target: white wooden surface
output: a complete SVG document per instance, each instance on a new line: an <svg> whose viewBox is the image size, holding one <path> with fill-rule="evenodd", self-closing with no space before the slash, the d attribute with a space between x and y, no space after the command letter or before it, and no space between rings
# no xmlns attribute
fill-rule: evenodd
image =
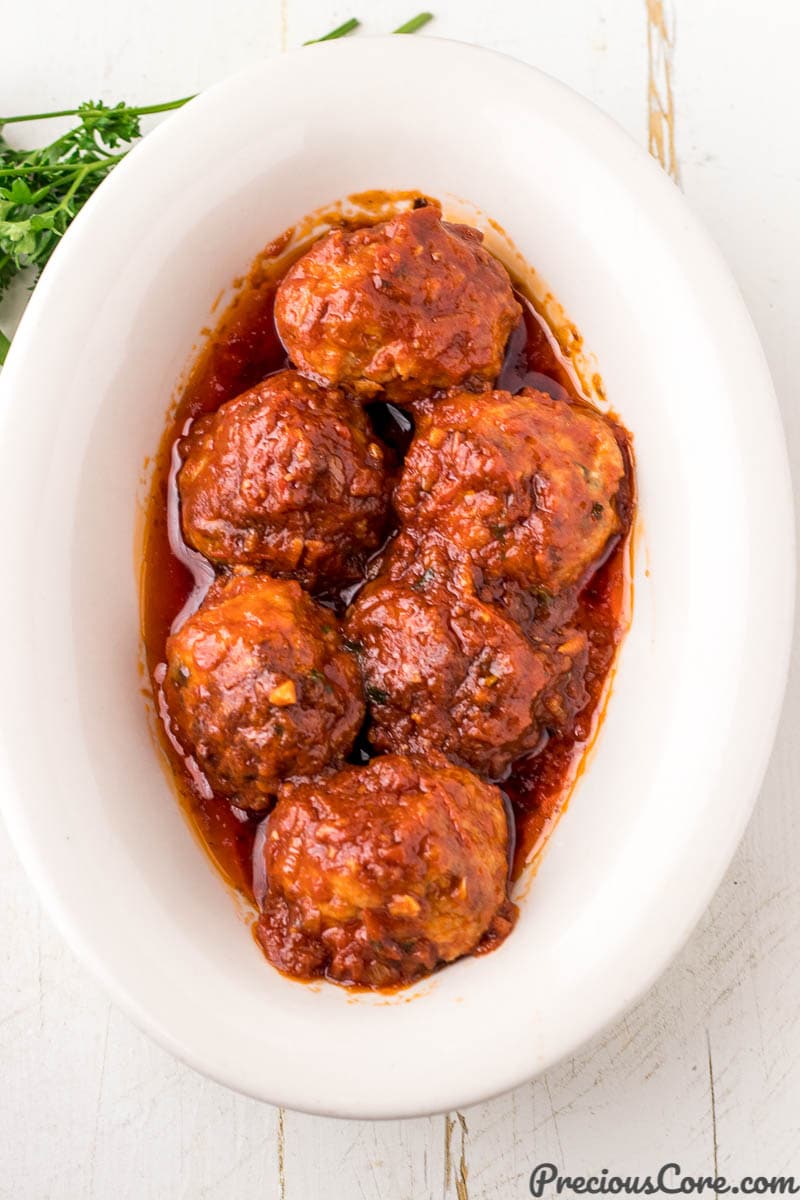
<svg viewBox="0 0 800 1200"><path fill-rule="evenodd" d="M16 1200L212 1198L216 1200L408 1200L524 1197L531 1167L546 1158L574 1174L608 1168L627 1175L676 1160L687 1170L727 1174L800 1172L800 883L800 819L795 807L800 773L800 680L795 660L778 742L755 815L725 882L684 952L636 1009L569 1061L518 1091L461 1114L386 1124L338 1122L270 1109L202 1079L146 1040L106 999L50 927L0 827L0 1197ZM764 343L781 400L793 464L800 467L800 409L795 398L800 367L800 85L796 68L800 7L792 0L664 0L511 0L435 0L438 21L426 33L489 45L540 66L597 102L642 143L660 149L733 266ZM254 59L319 34L354 13L364 18L365 33L387 31L414 13L414 0L171 0L42 0L4 7L0 113L63 107L90 96L146 103L192 92ZM670 89L676 162L669 160ZM0 319L21 306L19 297L0 310ZM413 80L397 80L398 104Z"/></svg>

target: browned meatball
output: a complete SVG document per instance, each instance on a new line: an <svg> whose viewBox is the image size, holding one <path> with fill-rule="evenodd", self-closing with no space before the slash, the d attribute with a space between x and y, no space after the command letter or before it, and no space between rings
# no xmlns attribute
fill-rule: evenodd
<svg viewBox="0 0 800 1200"><path fill-rule="evenodd" d="M313 774L349 753L365 715L358 666L343 646L336 618L309 598L297 583L253 574L215 583L202 605L167 642L164 694L180 742L193 754L214 791L232 797L238 806L257 810L268 806L280 783L287 776Z"/></svg>
<svg viewBox="0 0 800 1200"><path fill-rule="evenodd" d="M347 386L367 398L381 391L400 404L436 389L493 382L501 370L507 339L522 315L506 271L481 244L482 236L476 229L443 223L438 208L430 206L399 214L390 220L358 231L336 230L323 237L288 271L277 292L275 311L277 328L292 361L303 371L320 382Z"/></svg>
<svg viewBox="0 0 800 1200"><path fill-rule="evenodd" d="M583 679L587 658L587 640L574 630L548 643L530 641L516 623L495 606L486 604L464 588L463 581L421 563L398 578L382 576L362 590L347 617L345 631L358 655L372 718L368 739L379 750L426 754L432 747L492 778L503 778L513 760L535 749L548 728L559 728L586 703Z"/></svg>
<svg viewBox="0 0 800 1200"><path fill-rule="evenodd" d="M513 912L506 899L508 831L502 794L466 770L447 763L439 754L425 760L391 755L372 760L366 767L349 766L323 779L284 785L257 852L264 855L254 870L266 878L257 936L268 958L281 970L305 978L324 975L341 983L377 987L408 983L475 949L487 932L503 935L511 927Z"/></svg>
<svg viewBox="0 0 800 1200"><path fill-rule="evenodd" d="M459 392L444 400L420 420L394 499L401 518L418 529L431 528L468 558L489 579L508 579L555 593L582 578L621 527L614 500L625 471L624 459L610 423L592 408L551 398L547 393L526 389L515 396L498 391L479 396Z"/></svg>
<svg viewBox="0 0 800 1200"><path fill-rule="evenodd" d="M186 440L185 461L178 477L184 536L190 545L216 563L260 566L279 576L291 573L312 589L357 579L365 556L380 544L384 534L390 485L382 447L371 433L362 409L339 390L323 390L294 372L286 371L272 376L250 391L222 405L216 413L199 421Z"/></svg>

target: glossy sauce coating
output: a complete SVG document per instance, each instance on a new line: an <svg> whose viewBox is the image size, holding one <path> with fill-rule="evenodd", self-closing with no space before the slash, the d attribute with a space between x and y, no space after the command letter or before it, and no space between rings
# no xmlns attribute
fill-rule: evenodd
<svg viewBox="0 0 800 1200"><path fill-rule="evenodd" d="M391 478L383 447L375 437L362 410L338 389L323 389L292 370L277 373L196 422L182 444L183 465L178 475L183 535L189 545L214 563L225 566L247 565L296 579L312 590L351 582L362 576L366 558L383 543L387 524Z"/></svg>
<svg viewBox="0 0 800 1200"><path fill-rule="evenodd" d="M181 462L172 450L189 421L215 409L288 363L273 320L275 280L262 270L255 272L221 320L196 365L162 442L148 514L143 577L143 629L148 664L158 697L163 677L164 649L170 627L186 604L195 605L208 583L208 575L182 542L177 521L175 474ZM532 602L519 596L493 594L492 589L508 590L489 581L480 602L501 600L507 615L522 625L535 619L537 628L559 630L575 626L587 639L584 704L563 723L540 738L532 755L517 761L501 785L511 803L515 825L515 874L541 839L557 813L595 727L604 686L625 626L627 598L627 535L632 507L632 479L627 438L620 426L613 427L627 469L615 505L620 520L601 564L585 585L566 590L556 599L541 595ZM208 851L229 880L249 898L253 890L251 859L257 820L233 809L223 795L212 795L198 783L197 772L172 743L166 744L184 803ZM546 390L559 398L578 398L571 374L532 306L517 294L525 318L513 335L498 386L514 392L525 386ZM378 403L367 409L376 432L402 455L411 434L405 417ZM370 756L369 745L361 742L353 761ZM332 593L324 601L343 611L344 601Z"/></svg>
<svg viewBox="0 0 800 1200"><path fill-rule="evenodd" d="M507 274L481 243L481 236L471 227L442 223L439 209L430 204L397 215L391 221L361 230L335 230L324 237L290 269L279 288L276 303L277 327L290 356L300 369L320 382L349 386L367 400L382 390L387 399L403 404L428 396L431 390L459 385L484 385L498 377L509 335L521 317Z"/></svg>
<svg viewBox="0 0 800 1200"><path fill-rule="evenodd" d="M420 545L409 531L395 542L378 578L361 590L346 618L345 635L358 656L370 709L369 743L377 750L425 754L436 749L491 779L504 779L512 762L537 748L547 728L563 728L587 700L581 679L587 653L587 638L580 630L557 631L546 640L532 638L500 605L483 602L476 591L468 568L435 543Z"/></svg>
<svg viewBox="0 0 800 1200"><path fill-rule="evenodd" d="M515 915L506 898L508 827L501 791L435 753L424 759L383 754L364 767L349 766L336 773L285 785L267 821L255 856L262 856L269 885L255 933L271 963L293 975L307 978L321 975L352 986L385 987L408 983L477 948L483 938L507 934Z"/></svg>
<svg viewBox="0 0 800 1200"><path fill-rule="evenodd" d="M613 502L626 467L612 427L590 406L565 403L543 391L524 388L514 395L498 390L478 396L460 390L444 398L420 419L394 499L399 517L423 534L429 531L460 550L488 579L513 580L525 588L540 587L552 595L582 580L621 525Z"/></svg>
<svg viewBox="0 0 800 1200"><path fill-rule="evenodd" d="M212 790L231 797L238 807L258 811L271 804L283 779L291 775L312 775L329 766L340 764L351 750L365 715L361 678L353 656L344 649L336 616L313 601L295 580L278 580L261 573L237 575L215 581L200 606L167 641L163 690L176 742L190 748Z"/></svg>

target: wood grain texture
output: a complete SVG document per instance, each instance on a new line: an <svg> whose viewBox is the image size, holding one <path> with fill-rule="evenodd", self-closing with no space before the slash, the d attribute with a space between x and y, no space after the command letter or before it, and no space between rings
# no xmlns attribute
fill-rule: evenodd
<svg viewBox="0 0 800 1200"><path fill-rule="evenodd" d="M675 38L674 27L674 12L666 0L646 0L648 67L648 149L651 154L676 182L680 184L680 172L676 148L675 129L675 108L672 79Z"/></svg>
<svg viewBox="0 0 800 1200"><path fill-rule="evenodd" d="M800 914L798 787L800 780L800 674L795 653L780 733L758 807L731 869L687 947L650 993L615 1026L534 1083L460 1114L383 1124L331 1121L268 1108L204 1080L149 1042L101 994L46 921L2 831L0 835L0 1073L0 1196L13 1200L199 1200L509 1200L526 1195L529 1172L538 1161L552 1161L575 1173L607 1167L628 1175L676 1159L688 1172L800 1172ZM764 344L782 404L793 465L800 465L800 409L795 400L800 351L795 325L800 306L800 150L795 54L800 40L800 9L790 0L776 0L756 11L743 0L664 0L563 0L559 5L440 0L430 33L485 44L536 64L595 100L645 146L652 139L653 84L671 119L655 143L733 266ZM210 3L82 0L70 7L44 0L3 14L14 53L0 77L0 112L66 104L90 95L146 101L187 93L262 55L321 33L357 12L367 33L388 31L414 12L407 0L351 5L348 0L229 0L223 13ZM663 90L668 60L670 98Z"/></svg>

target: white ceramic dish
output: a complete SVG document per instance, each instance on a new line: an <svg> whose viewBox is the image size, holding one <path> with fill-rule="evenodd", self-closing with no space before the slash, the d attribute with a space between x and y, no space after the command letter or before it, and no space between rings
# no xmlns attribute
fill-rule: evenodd
<svg viewBox="0 0 800 1200"><path fill-rule="evenodd" d="M6 677L0 693L3 810L20 853L57 925L123 1008L156 1039L195 1067L253 1096L311 1111L363 1117L414 1114L465 1105L517 1084L565 1055L633 1002L679 948L710 898L743 831L765 767L781 702L789 643L794 577L790 486L778 413L760 347L728 270L670 182L616 126L575 94L520 63L471 47L427 39L393 38L316 46L273 60L217 86L146 138L79 216L33 296L0 382L0 484L5 580L0 599ZM216 295L267 241L301 215L347 193L375 187L410 187L468 198L498 220L549 282L599 359L609 397L635 437L641 511L633 621L594 758L553 838L513 936L494 955L458 963L411 992L389 999L288 982L265 963L184 821L154 749L140 689L136 562L132 558L143 462L158 444L170 395Z"/></svg>

